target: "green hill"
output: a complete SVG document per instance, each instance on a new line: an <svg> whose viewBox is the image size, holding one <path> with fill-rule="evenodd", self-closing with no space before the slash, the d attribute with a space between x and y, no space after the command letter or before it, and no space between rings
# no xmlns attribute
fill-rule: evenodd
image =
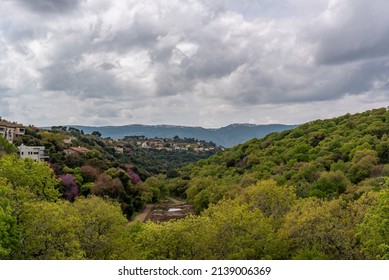
<svg viewBox="0 0 389 280"><path fill-rule="evenodd" d="M224 259L329 259L342 260L365 259L389 259L389 110L382 108L352 115L348 114L339 118L312 121L291 130L270 134L262 139L254 139L172 172L150 176L143 183L133 165L124 162L113 154L110 145L119 145L110 139L102 139L96 135L82 135L81 131L51 132L27 129L26 134L20 141L44 145L56 152L51 155L52 164L20 159L13 153L13 147L5 147L0 155L0 250L0 258L7 259ZM129 222L123 214L129 216L147 203L154 203L166 195L184 199L194 204L197 213L178 220L156 223ZM62 154L64 136L73 136L72 145L83 145L89 149L84 155L72 156Z"/></svg>
<svg viewBox="0 0 389 280"><path fill-rule="evenodd" d="M383 108L352 115L348 114L339 118L312 121L291 130L271 134L263 139L255 139L222 152L181 169L181 176L161 182L174 194L182 197L193 203L199 215L164 224L145 224L137 235L142 258L204 259L389 259L388 205L389 201L389 111Z"/></svg>
<svg viewBox="0 0 389 280"><path fill-rule="evenodd" d="M237 189L246 187L262 180L270 179L274 180L280 185L290 184L295 186L298 196L303 197L313 196L328 199L335 198L342 194L356 197L371 189L380 189L384 182L382 176L389 176L389 111L383 108L352 115L348 114L334 119L312 121L291 130L271 134L262 139L255 139L222 152L210 158L188 166L181 170L181 178L176 180L179 187L174 188L174 182L170 182L173 191L193 202L199 212L211 203L215 203L224 196L229 196L237 192Z"/></svg>

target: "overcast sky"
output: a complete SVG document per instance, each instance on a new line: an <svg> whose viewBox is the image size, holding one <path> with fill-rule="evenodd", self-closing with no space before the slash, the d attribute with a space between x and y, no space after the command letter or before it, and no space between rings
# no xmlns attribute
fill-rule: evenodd
<svg viewBox="0 0 389 280"><path fill-rule="evenodd" d="M234 123L278 123L295 124L317 119L322 119L389 105L389 0L224 0L37 0L0 0L0 116L12 121L40 126L64 124L102 125L147 124L171 124L210 127L219 127Z"/></svg>

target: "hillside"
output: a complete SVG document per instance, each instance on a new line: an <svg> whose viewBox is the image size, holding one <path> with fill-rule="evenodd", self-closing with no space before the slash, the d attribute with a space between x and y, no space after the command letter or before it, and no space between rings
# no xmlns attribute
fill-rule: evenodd
<svg viewBox="0 0 389 280"><path fill-rule="evenodd" d="M17 153L19 145L43 147L47 156L45 159L60 181L58 188L62 199L73 201L80 196L97 195L103 197L110 197L120 203L123 212L129 218L136 212L141 210L146 203L159 201L166 192L153 185L153 176L163 175L170 176L175 176L177 169L188 164L209 157L222 149L213 143L191 139L182 139L178 137L170 139L161 138L129 137L119 140L100 137L99 133L86 134L73 127L50 130L43 130L30 126L25 129L25 134L13 140L14 145L10 144L4 139L0 143L0 154L3 150L7 153Z"/></svg>
<svg viewBox="0 0 389 280"><path fill-rule="evenodd" d="M389 259L388 225L389 177L389 110L383 108L352 115L348 114L339 118L312 121L291 130L271 134L262 139L255 139L222 152L181 169L181 176L163 181L171 193L184 198L193 203L195 208L200 215L164 225L147 224L141 240L143 257L157 259L161 258L260 259ZM174 239L164 238L167 234L171 236L186 236L174 252L162 249L169 244L178 244ZM153 243L149 238L153 235Z"/></svg>
<svg viewBox="0 0 389 280"><path fill-rule="evenodd" d="M126 136L144 136L150 138L156 137L163 138L172 138L175 136L182 138L190 138L208 141L224 147L231 147L238 144L243 143L253 138L261 138L272 132L277 132L296 127L295 125L272 124L268 125L235 124L220 128L214 129L208 129L200 127L170 126L171 125L136 125L116 126L103 126L99 127L75 125L71 126L83 131L87 134L90 134L94 131L99 131L103 137L110 137L116 139L124 138Z"/></svg>
<svg viewBox="0 0 389 280"><path fill-rule="evenodd" d="M383 108L326 120L316 120L287 131L272 133L261 139L254 139L171 172L150 176L142 181L134 165L126 163L114 155L109 146L116 142L93 135L84 135L76 129L64 132L26 129L26 135L17 139L30 143L44 143L54 149L63 149L63 135L77 136L72 145L83 144L88 150L85 154L69 156L59 152L51 155L52 164L18 159L13 148L4 141L0 143L4 148L0 157L0 226L0 237L0 258L11 259L207 259L329 259L339 260L389 259L389 212L389 109ZM129 217L147 203L157 203L160 199L183 200L192 204L197 213L180 219L157 223L128 222L123 212ZM183 140L176 137L175 142L164 144L177 145ZM158 146L157 140L151 140L147 145ZM168 202L163 207L170 211Z"/></svg>
<svg viewBox="0 0 389 280"><path fill-rule="evenodd" d="M281 185L291 184L296 187L297 194L301 197L314 196L329 199L343 194L359 196L364 192L371 189L379 189L383 183L382 176L389 176L389 111L383 108L353 115L349 114L341 117L327 120L317 120L302 125L294 129L271 134L262 139L255 139L227 150L210 158L186 167L181 170L187 188L184 193L181 185L179 194L187 198L196 204L199 211L211 203L215 203L226 194L236 192L236 188L243 188L261 180L272 179ZM208 182L205 187L199 187L204 181Z"/></svg>

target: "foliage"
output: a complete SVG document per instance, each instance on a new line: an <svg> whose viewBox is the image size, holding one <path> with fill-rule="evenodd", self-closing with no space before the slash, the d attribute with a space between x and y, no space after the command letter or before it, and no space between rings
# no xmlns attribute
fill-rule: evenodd
<svg viewBox="0 0 389 280"><path fill-rule="evenodd" d="M262 139L255 139L176 170L155 169L163 173L155 176L147 167L153 160L135 163L124 155L117 155L109 146L109 141L97 136L86 135L74 128L44 133L37 130L28 130L25 141L37 141L58 153L66 146L58 143L67 132L74 136L74 144L86 145L90 152L73 156L56 157L55 171L46 163L18 159L16 155L3 155L0 159L0 258L9 259L345 259L389 259L389 178L389 158L387 150L389 146L389 111L384 108L327 120L319 120L304 124L293 130L272 134ZM187 199L195 207L197 214L161 223L128 223L127 219L149 202L157 203L167 194Z"/></svg>
<svg viewBox="0 0 389 280"><path fill-rule="evenodd" d="M377 259L389 259L389 192L387 189L380 192L378 196L377 200L373 207L369 208L366 215L363 220L360 226L359 230L359 234L366 251L369 255L370 258Z"/></svg>
<svg viewBox="0 0 389 280"><path fill-rule="evenodd" d="M91 135L87 135L77 128L60 126L52 127L51 131L38 129L34 127L26 127L26 134L14 140L16 145L26 144L24 145L44 146L49 153L49 162L60 182L59 186L60 196L72 201L80 194L86 195L93 194L101 196L107 195L121 203L124 213L129 217L133 213L141 210L148 197L155 200L159 199L158 194L159 190L155 187L149 188L148 184L135 188L139 184L151 177L161 173L168 174L172 177L179 176L177 169L185 164L208 157L216 152L217 148L215 144L201 141L202 145L216 149L199 152L192 150L176 150L172 151L152 149L141 149L136 146L138 138L130 138L119 140L114 140L110 138L102 138L100 131L93 131ZM172 143L178 143L183 146L192 139L181 139L177 137L173 140L157 139L168 145ZM70 146L86 148L86 152L69 152ZM17 152L16 148L4 139L4 147L12 147ZM193 145L197 145L198 140L193 139ZM118 147L122 147L122 152L116 152ZM152 193L151 197L145 193ZM0 138L0 149L2 143ZM70 176L74 178L74 183Z"/></svg>
<svg viewBox="0 0 389 280"><path fill-rule="evenodd" d="M22 241L21 249L15 257L23 259L82 259L83 257L80 243L77 237L78 228L80 223L79 217L73 214L71 203L64 201L59 201L55 203L44 201L29 203L25 204L20 226L22 234Z"/></svg>
<svg viewBox="0 0 389 280"><path fill-rule="evenodd" d="M77 196L79 196L79 192L80 193L78 185L77 185L75 177L71 175L67 174L68 175L63 175L58 178L62 181L60 181L60 186L59 188L62 194L63 194L63 198L70 201L74 201Z"/></svg>
<svg viewBox="0 0 389 280"><path fill-rule="evenodd" d="M9 185L8 187L2 178L0 181L0 259L8 258L11 252L17 249L20 239L20 235L19 230L17 226L17 218L13 215L13 211L10 200L7 197L7 193L9 190Z"/></svg>
<svg viewBox="0 0 389 280"><path fill-rule="evenodd" d="M265 217L272 218L275 226L278 227L282 223L285 216L291 209L296 202L296 196L294 187L284 186L278 186L275 181L269 180L265 181L261 181L256 184L245 189L242 193L237 199L246 203L251 207L259 209Z"/></svg>
<svg viewBox="0 0 389 280"><path fill-rule="evenodd" d="M125 259L131 257L132 251L131 253L130 241L126 232L127 219L123 216L119 203L108 201L96 196L92 196L87 198L80 198L75 201L74 206L76 212L80 219L78 236L84 258L89 259Z"/></svg>
<svg viewBox="0 0 389 280"><path fill-rule="evenodd" d="M50 201L56 201L60 195L57 188L59 181L55 176L53 171L47 163L41 162L37 163L30 159L20 159L15 155L8 155L0 158L0 177L5 178L13 188L14 190L19 189L23 189L31 194L31 196L36 198L38 197Z"/></svg>
<svg viewBox="0 0 389 280"><path fill-rule="evenodd" d="M90 197L88 198L79 198L72 204L66 201L49 202L43 201L28 203L24 204L23 213L19 222L19 226L21 233L22 241L20 250L14 252L14 258L23 259L125 259L131 257L130 242L125 225L127 221L123 215L118 204L96 197Z"/></svg>
<svg viewBox="0 0 389 280"><path fill-rule="evenodd" d="M388 169L384 166L389 163L389 159L386 147L389 147L389 111L383 108L352 115L347 115L329 120L317 120L302 125L292 130L270 134L262 139L254 139L208 158L180 169L181 179L186 180L186 192L188 200L195 204L197 211L207 208L209 204L217 202L239 186L244 188L263 180L272 179L276 181L278 185L294 185L297 196L302 198L311 196L326 199L334 199L347 194L353 193L356 197L367 191L365 181L380 177ZM178 193L183 191L173 189L170 191ZM178 183L177 188L183 188Z"/></svg>
<svg viewBox="0 0 389 280"><path fill-rule="evenodd" d="M0 138L0 155L3 154L10 154L14 153L14 154L18 153L16 146L10 143L4 138L1 135Z"/></svg>
<svg viewBox="0 0 389 280"><path fill-rule="evenodd" d="M150 259L268 259L273 257L278 258L283 252L282 247L274 237L274 232L271 225L263 214L257 209L250 209L249 205L227 200L219 203L211 207L200 216L192 216L176 221L170 221L162 224L148 223L143 226L136 236L136 240L137 248L141 258Z"/></svg>

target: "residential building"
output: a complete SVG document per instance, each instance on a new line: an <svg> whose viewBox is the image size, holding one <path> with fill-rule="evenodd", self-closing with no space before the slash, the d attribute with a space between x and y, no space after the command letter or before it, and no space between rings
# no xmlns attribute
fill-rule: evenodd
<svg viewBox="0 0 389 280"><path fill-rule="evenodd" d="M5 121L0 121L0 136L8 140L9 143L13 143L13 142L15 138L25 134L25 128L20 124L12 123Z"/></svg>
<svg viewBox="0 0 389 280"><path fill-rule="evenodd" d="M119 146L115 146L117 147L114 147L115 152L119 154L123 154L124 152L124 148Z"/></svg>
<svg viewBox="0 0 389 280"><path fill-rule="evenodd" d="M85 154L90 151L90 150L84 147L79 146L77 147L71 147L67 149L64 150L64 151L66 155L77 154Z"/></svg>
<svg viewBox="0 0 389 280"><path fill-rule="evenodd" d="M44 146L27 146L23 144L18 147L20 158L30 158L37 162L42 161L43 161L49 158L48 154Z"/></svg>

